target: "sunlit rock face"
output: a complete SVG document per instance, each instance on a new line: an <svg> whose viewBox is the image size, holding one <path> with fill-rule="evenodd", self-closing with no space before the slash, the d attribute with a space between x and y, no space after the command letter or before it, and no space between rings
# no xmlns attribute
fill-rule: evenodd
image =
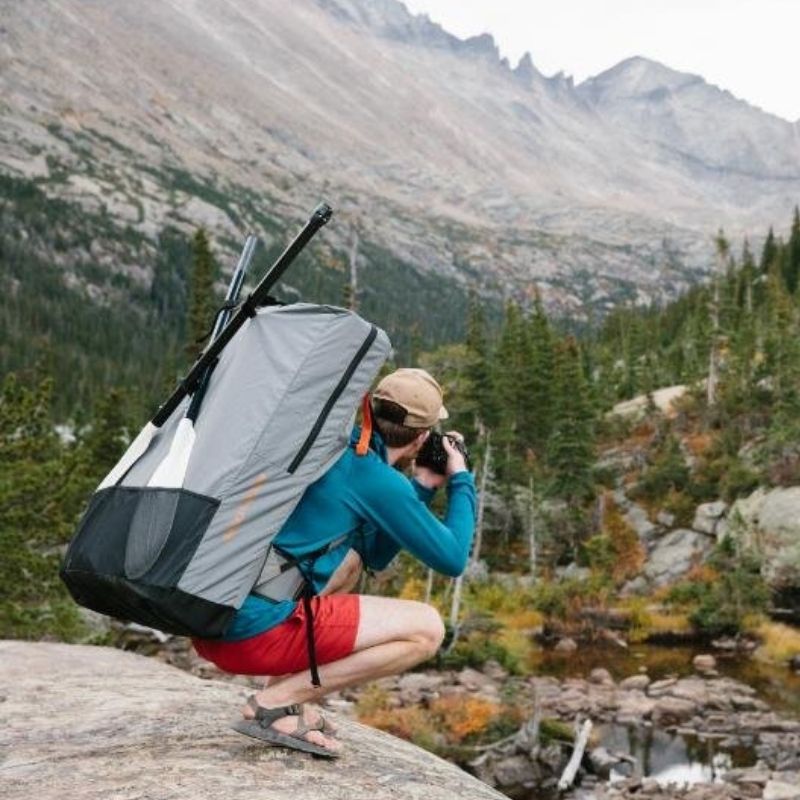
<svg viewBox="0 0 800 800"><path fill-rule="evenodd" d="M400 796L414 800L502 800L502 795L452 765L402 740L344 719L337 720L346 752L338 761L317 760L306 754L270 746L229 729L250 690L228 683L202 680L155 660L110 648L43 643L0 641L0 743L3 753L3 800L83 798L89 800L123 797L184 798L213 797L219 800L297 800L386 800Z"/></svg>
<svg viewBox="0 0 800 800"><path fill-rule="evenodd" d="M788 592L793 589L796 595L800 587L800 486L768 490L758 489L748 497L735 501L728 518L728 528L734 537L742 546L755 553L762 559L762 570L765 577L774 589ZM796 611L800 612L799 601Z"/></svg>

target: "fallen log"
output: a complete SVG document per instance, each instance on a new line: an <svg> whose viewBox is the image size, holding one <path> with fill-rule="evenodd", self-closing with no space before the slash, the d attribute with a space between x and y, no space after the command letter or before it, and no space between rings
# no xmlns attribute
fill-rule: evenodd
<svg viewBox="0 0 800 800"><path fill-rule="evenodd" d="M592 721L588 719L576 730L576 737L572 755L564 770L558 783L558 789L561 791L568 789L573 783L578 770L590 736L592 728Z"/></svg>

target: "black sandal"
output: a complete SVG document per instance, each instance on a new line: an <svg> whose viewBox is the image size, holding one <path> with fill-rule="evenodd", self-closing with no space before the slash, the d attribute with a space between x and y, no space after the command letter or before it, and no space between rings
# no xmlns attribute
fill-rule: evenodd
<svg viewBox="0 0 800 800"><path fill-rule="evenodd" d="M329 721L322 711L319 711L320 722L309 728L312 730L318 730L325 736L333 738L338 738L339 729ZM256 719L258 719L258 713L263 707L258 704L255 695L251 695L246 702L256 715Z"/></svg>
<svg viewBox="0 0 800 800"><path fill-rule="evenodd" d="M239 733L276 745L283 746L327 758L338 758L340 753L308 741L303 737L311 731L324 732L326 723L323 717L318 724L308 725L303 718L303 704L296 704L284 707L268 708L259 705L252 695L247 702L255 714L255 718L236 721L232 727ZM295 716L299 717L295 731L287 734L277 731L272 726L275 721L285 716Z"/></svg>

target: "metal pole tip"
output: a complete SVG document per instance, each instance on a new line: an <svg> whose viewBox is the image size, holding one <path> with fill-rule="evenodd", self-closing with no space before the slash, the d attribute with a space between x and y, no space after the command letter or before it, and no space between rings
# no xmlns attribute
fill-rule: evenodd
<svg viewBox="0 0 800 800"><path fill-rule="evenodd" d="M319 204L314 211L312 216L321 224L326 224L330 219L333 213L333 209L325 202Z"/></svg>

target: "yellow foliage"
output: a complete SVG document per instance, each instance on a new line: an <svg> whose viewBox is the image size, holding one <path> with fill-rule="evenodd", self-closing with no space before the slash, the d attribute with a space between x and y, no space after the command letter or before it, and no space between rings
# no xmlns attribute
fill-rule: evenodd
<svg viewBox="0 0 800 800"><path fill-rule="evenodd" d="M765 660L784 663L794 656L800 654L800 631L785 624L762 619L754 631L763 642L756 652L757 656Z"/></svg>
<svg viewBox="0 0 800 800"><path fill-rule="evenodd" d="M483 733L500 712L500 707L496 704L484 699L476 697L451 696L440 698L432 702L430 708L431 713L441 721L442 730L451 742L458 744L471 735Z"/></svg>
<svg viewBox="0 0 800 800"><path fill-rule="evenodd" d="M497 634L497 641L513 659L517 663L523 665L529 663L531 655L538 648L536 648L530 635L523 629L508 627L504 627Z"/></svg>
<svg viewBox="0 0 800 800"><path fill-rule="evenodd" d="M409 706L400 708L375 710L372 714L359 715L359 719L362 723L388 732L401 738L420 744L431 742L435 739L435 730L432 720L426 710L418 706Z"/></svg>
<svg viewBox="0 0 800 800"><path fill-rule="evenodd" d="M677 634L688 633L692 631L692 626L687 616L679 613L671 613L660 611L653 611L651 614L651 633L673 633Z"/></svg>
<svg viewBox="0 0 800 800"><path fill-rule="evenodd" d="M640 642L646 640L650 632L652 623L652 618L646 598L631 598L624 602L623 606L628 613L629 626L629 637L632 642Z"/></svg>
<svg viewBox="0 0 800 800"><path fill-rule="evenodd" d="M387 693L372 685L362 693L357 704L358 720L364 724L380 729L429 749L437 749L437 745L458 745L468 738L480 736L499 718L513 716L515 721L521 722L519 709L510 709L479 697L450 696L436 699L427 708L421 705L401 707L389 707Z"/></svg>
<svg viewBox="0 0 800 800"><path fill-rule="evenodd" d="M635 597L626 600L619 606L628 613L629 629L629 638L631 642L644 642L650 635L667 633L680 634L691 632L692 626L686 614L667 612L647 598Z"/></svg>
<svg viewBox="0 0 800 800"><path fill-rule="evenodd" d="M497 615L497 620L506 628L514 630L527 630L539 628L544 624L544 616L537 609L520 609L518 611Z"/></svg>
<svg viewBox="0 0 800 800"><path fill-rule="evenodd" d="M493 583L492 582L475 584L469 588L469 596L470 604L482 611L488 611L493 613L504 610L508 607L509 603L513 601L514 597L514 593L510 592L507 588L498 583Z"/></svg>
<svg viewBox="0 0 800 800"><path fill-rule="evenodd" d="M422 579L411 577L405 583L401 589L399 595L400 599L423 601L425 596L426 583Z"/></svg>

